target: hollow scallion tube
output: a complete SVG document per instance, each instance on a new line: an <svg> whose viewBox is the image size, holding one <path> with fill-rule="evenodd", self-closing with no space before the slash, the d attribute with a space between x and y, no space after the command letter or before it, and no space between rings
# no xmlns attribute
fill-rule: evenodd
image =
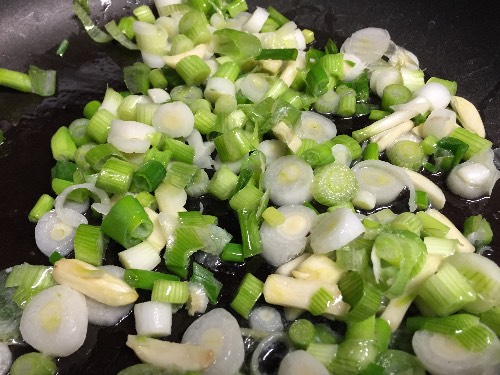
<svg viewBox="0 0 500 375"><path fill-rule="evenodd" d="M136 18L140 21L149 23L153 24L155 21L155 17L150 7L146 5L142 5L133 9L133 13Z"/></svg>
<svg viewBox="0 0 500 375"><path fill-rule="evenodd" d="M326 165L332 163L335 159L332 154L331 147L328 142L309 148L303 152L299 155L309 164L314 168L320 166Z"/></svg>
<svg viewBox="0 0 500 375"><path fill-rule="evenodd" d="M227 133L222 134L214 139L214 142L221 159L221 161L226 162L236 161L242 157L247 153L252 150L253 147L249 137L243 129L239 128L236 128L231 131Z"/></svg>
<svg viewBox="0 0 500 375"><path fill-rule="evenodd" d="M87 224L82 224L77 227L75 234L74 245L75 258L95 266L101 266L103 259L106 245L106 241L100 227Z"/></svg>
<svg viewBox="0 0 500 375"><path fill-rule="evenodd" d="M386 154L390 162L395 165L401 167L402 167L417 171L422 165L425 159L425 155L419 143L413 141L407 140L402 140L395 143L392 147L387 150Z"/></svg>
<svg viewBox="0 0 500 375"><path fill-rule="evenodd" d="M195 55L191 55L183 58L177 63L176 68L178 73L188 85L195 85L199 84L205 80L209 76L210 72L210 67L199 57Z"/></svg>
<svg viewBox="0 0 500 375"><path fill-rule="evenodd" d="M343 79L344 75L344 55L340 53L335 54L327 54L323 56L319 60L319 64L323 67L326 72L332 76L336 77L338 79Z"/></svg>
<svg viewBox="0 0 500 375"><path fill-rule="evenodd" d="M113 157L119 159L125 160L125 156L122 152L117 149L112 145L108 143L105 143L94 147L85 154L85 161L89 164L93 171L98 172L100 171L107 160Z"/></svg>
<svg viewBox="0 0 500 375"><path fill-rule="evenodd" d="M492 147L492 142L464 128L458 127L449 135L465 143L469 146L467 150L464 155L464 159L467 160L473 156Z"/></svg>
<svg viewBox="0 0 500 375"><path fill-rule="evenodd" d="M142 164L134 173L131 182L130 191L134 192L138 192L145 191L150 192L154 191L165 178L166 174L166 170L163 164L155 160L151 159Z"/></svg>
<svg viewBox="0 0 500 375"><path fill-rule="evenodd" d="M463 233L470 242L477 248L488 245L492 241L493 237L493 233L490 225L488 221L481 215L475 215L467 218L464 222L464 228Z"/></svg>
<svg viewBox="0 0 500 375"><path fill-rule="evenodd" d="M162 70L160 69L152 69L149 73L148 75L150 83L151 83L152 87L157 88L165 89L168 85L168 81L165 76Z"/></svg>
<svg viewBox="0 0 500 375"><path fill-rule="evenodd" d="M310 321L306 319L298 319L293 322L288 329L288 334L292 343L296 346L301 349L306 349L314 341L314 337L315 333L314 324Z"/></svg>
<svg viewBox="0 0 500 375"><path fill-rule="evenodd" d="M194 165L176 161L172 162L166 175L166 179L169 183L178 188L183 189L187 186L192 182L196 175L200 170L200 168Z"/></svg>
<svg viewBox="0 0 500 375"><path fill-rule="evenodd" d="M247 183L245 187L244 187L233 195L229 202L232 209L236 211L244 209L249 210L257 209L259 205L264 194L261 190L250 183Z"/></svg>
<svg viewBox="0 0 500 375"><path fill-rule="evenodd" d="M185 35L191 39L194 43L196 45L210 41L211 34L208 28L208 22L204 13L196 10L191 10L183 15L179 22L179 32Z"/></svg>
<svg viewBox="0 0 500 375"><path fill-rule="evenodd" d="M96 100L93 100L89 102L84 106L83 113L84 117L88 119L91 119L93 116L98 110L102 103L100 101Z"/></svg>
<svg viewBox="0 0 500 375"><path fill-rule="evenodd" d="M39 95L44 96L50 96L55 94L56 88L56 71L52 70L43 70L35 66L31 65L28 71L28 74L30 78L32 87L32 92Z"/></svg>
<svg viewBox="0 0 500 375"><path fill-rule="evenodd" d="M87 134L94 140L98 143L102 144L106 143L111 122L118 117L113 114L106 109L100 109L95 113L89 121L87 128Z"/></svg>
<svg viewBox="0 0 500 375"><path fill-rule="evenodd" d="M226 78L227 79L233 82L235 82L240 72L240 68L239 65L232 61L227 61L218 67L217 71L215 72L214 77Z"/></svg>
<svg viewBox="0 0 500 375"><path fill-rule="evenodd" d="M339 281L338 285L343 297L343 300L351 305L349 312L346 317L349 322L358 322L367 319L371 316L376 314L380 306L382 296L381 292L377 287L366 280L365 281L359 272L351 271L344 274Z"/></svg>
<svg viewBox="0 0 500 375"><path fill-rule="evenodd" d="M221 200L226 200L230 198L238 182L238 176L231 171L227 166L223 165L213 176L208 185L208 191L217 198Z"/></svg>
<svg viewBox="0 0 500 375"><path fill-rule="evenodd" d="M392 106L402 104L409 102L412 98L412 92L408 88L401 84L390 84L384 88L381 103L381 108L386 111L390 111Z"/></svg>
<svg viewBox="0 0 500 375"><path fill-rule="evenodd" d="M336 112L339 116L344 117L350 117L355 113L356 109L356 91L353 89L343 85L337 87L336 91L340 98L338 106Z"/></svg>
<svg viewBox="0 0 500 375"><path fill-rule="evenodd" d="M226 9L232 19L242 12L244 12L248 10L248 5L246 1L247 0L232 0L226 5Z"/></svg>
<svg viewBox="0 0 500 375"><path fill-rule="evenodd" d="M96 181L96 187L100 188L110 193L119 194L125 193L129 190L134 173L134 166L129 162L112 157L107 160L100 171Z"/></svg>
<svg viewBox="0 0 500 375"><path fill-rule="evenodd" d="M32 92L32 85L31 80L28 74L23 73L7 69L0 68L0 85L14 89L23 92Z"/></svg>
<svg viewBox="0 0 500 375"><path fill-rule="evenodd" d="M180 162L183 162L189 164L193 163L195 153L194 148L190 146L179 140L170 138L165 138L166 145L166 149L170 150L172 153L172 158Z"/></svg>
<svg viewBox="0 0 500 375"><path fill-rule="evenodd" d="M55 160L74 160L75 152L76 154L77 147L72 139L68 128L62 125L51 138L51 145L52 155Z"/></svg>
<svg viewBox="0 0 500 375"><path fill-rule="evenodd" d="M36 223L44 214L48 212L53 208L54 202L54 198L47 194L42 194L28 215L29 221Z"/></svg>
<svg viewBox="0 0 500 375"><path fill-rule="evenodd" d="M315 200L326 206L330 206L349 201L356 196L358 189L358 183L355 175L347 166L335 163L319 167L316 171L313 181L312 190L312 194Z"/></svg>
<svg viewBox="0 0 500 375"><path fill-rule="evenodd" d="M476 294L474 290L468 283L466 278L459 273L456 268L449 264L444 264L437 272L426 280L419 289L415 302L420 311L427 315L431 315L444 316L449 315L459 310L468 303L476 300Z"/></svg>
<svg viewBox="0 0 500 375"><path fill-rule="evenodd" d="M305 81L307 87L312 96L318 97L326 93L328 89L329 79L328 75L325 70L320 64L316 64L311 67L307 74Z"/></svg>
<svg viewBox="0 0 500 375"><path fill-rule="evenodd" d="M223 261L238 262L244 262L245 259L243 255L243 246L240 244L232 243L228 243L224 248L222 253L221 254L221 258Z"/></svg>
<svg viewBox="0 0 500 375"><path fill-rule="evenodd" d="M103 219L101 226L102 232L126 248L134 246L145 240L151 233L153 229L153 223L137 199L129 195L126 195L115 203L111 208L109 212Z"/></svg>
<svg viewBox="0 0 500 375"><path fill-rule="evenodd" d="M239 287L236 295L230 305L233 310L234 310L243 317L248 318L250 311L253 307L261 295L263 291L263 287L264 283L256 277L250 273L247 273L244 277Z"/></svg>

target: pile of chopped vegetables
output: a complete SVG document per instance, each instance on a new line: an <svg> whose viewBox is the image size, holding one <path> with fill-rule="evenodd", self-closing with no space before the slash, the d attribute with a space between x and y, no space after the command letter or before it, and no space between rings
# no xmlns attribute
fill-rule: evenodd
<svg viewBox="0 0 500 375"><path fill-rule="evenodd" d="M140 54L143 60L123 69L126 93L108 87L102 99L89 102L83 109L83 117L59 128L50 141L55 164L51 171L53 194L43 194L28 215L35 232L36 245L52 265L21 264L0 273L0 374L56 374L58 357L68 357L83 347L89 324L109 327L134 314L136 334L128 336L126 344L142 363L122 370L120 374L339 374L486 374L500 372L500 267L479 253L493 240L490 225L481 215L468 217L462 232L439 211L446 205L445 194L427 175L444 175L450 192L470 200L490 195L500 174L493 163L492 141L487 140L480 115L472 103L456 95L457 83L436 77L426 78L415 55L394 43L386 29L368 28L355 32L338 48L333 39L318 49L311 30L303 30L272 7L249 10L245 1L156 0L156 10L141 4L130 15L104 25L106 32L94 25L84 1L74 2L74 10L91 38L100 43L115 41ZM55 72L32 67L27 74L0 69L0 85L48 96L55 91ZM263 279L248 271L235 287L221 284L214 271L216 264L241 264L261 256L273 271ZM199 210L186 210L187 202L206 196L231 209L240 233L231 233L200 203ZM178 342L169 341L173 315L183 309L196 318ZM346 135L336 131L335 118L368 117L371 124ZM8 346L24 342L37 351L13 359ZM223 306L218 300L223 288L235 288L230 306ZM117 248L120 266L107 264L107 253ZM401 212L387 207L403 199L407 208ZM69 43L64 40L57 52L61 57ZM271 354L280 351L279 362Z"/></svg>

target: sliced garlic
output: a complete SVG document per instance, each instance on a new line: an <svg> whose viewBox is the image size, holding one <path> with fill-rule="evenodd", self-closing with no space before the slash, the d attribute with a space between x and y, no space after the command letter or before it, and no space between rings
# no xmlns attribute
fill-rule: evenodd
<svg viewBox="0 0 500 375"><path fill-rule="evenodd" d="M213 351L205 347L198 345L175 343L147 337L146 336L128 335L126 345L134 350L135 354L144 362L162 368L172 370L177 369L183 372L192 371L202 371L212 364L214 360L214 355Z"/></svg>
<svg viewBox="0 0 500 375"><path fill-rule="evenodd" d="M198 45L192 49L183 53L171 56L162 56L163 60L168 67L176 69L175 68L178 62L183 58L188 56L195 55L201 58L205 57L204 56L207 51L207 45L205 44L200 44Z"/></svg>
<svg viewBox="0 0 500 375"><path fill-rule="evenodd" d="M461 97L456 96L452 96L450 104L452 108L456 113L459 121L464 128L473 132L484 138L485 136L485 130L483 122L479 113L475 106L467 100Z"/></svg>
<svg viewBox="0 0 500 375"><path fill-rule="evenodd" d="M59 284L68 286L104 304L112 306L122 306L136 301L138 297L137 292L124 281L112 275L105 271L82 261L75 259L69 259L63 258L55 263L52 274L55 281Z"/></svg>
<svg viewBox="0 0 500 375"><path fill-rule="evenodd" d="M444 238L453 239L457 239L458 241L456 248L456 252L469 253L474 252L475 248L469 241L453 223L444 215L436 209L430 209L426 211L426 213L443 224L449 227L450 229Z"/></svg>
<svg viewBox="0 0 500 375"><path fill-rule="evenodd" d="M444 207L446 200L445 196L442 190L435 184L429 179L419 173L407 169L403 169L412 181L416 190L420 190L426 192L429 199L433 207L437 209L441 209Z"/></svg>

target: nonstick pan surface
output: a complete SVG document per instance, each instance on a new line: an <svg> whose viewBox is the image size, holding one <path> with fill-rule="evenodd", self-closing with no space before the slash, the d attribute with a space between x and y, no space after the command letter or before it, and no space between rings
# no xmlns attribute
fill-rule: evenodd
<svg viewBox="0 0 500 375"><path fill-rule="evenodd" d="M124 89L121 68L138 60L139 55L114 44L99 45L89 38L73 14L70 0L0 0L0 67L26 71L31 64L47 69L56 69L58 76L58 88L56 96L44 98L0 87L0 127L5 133L6 140L0 147L0 270L24 262L35 264L48 264L47 259L37 250L34 239L34 225L27 220L27 214L41 194L50 192L50 169L53 165L50 149L50 138L57 128L81 116L83 106L90 100L101 99L107 85L118 90ZM299 27L315 30L319 45L329 36L340 45L355 30L371 26L387 29L395 42L416 54L428 77L435 76L458 81L458 94L472 101L481 112L488 136L497 148L500 144L500 27L495 12L496 1L455 1L323 0L249 1L250 8L272 5L297 23ZM114 374L139 360L125 345L126 335L135 331L132 315L117 326L105 329L91 326L84 346L76 354L58 361L60 374ZM495 235L490 256L498 263L500 259L500 187L496 187L491 197L470 202L447 193L445 213L460 229L466 216L482 213L490 222ZM144 1L106 0L90 0L92 16L101 25L128 13ZM233 277L240 277L246 272L253 272L263 277L270 269L257 259L241 267L217 266L218 277L228 285ZM221 224L231 228L237 235L233 220L226 207L210 200L205 200L206 209L219 216ZM178 339L193 319L184 314L176 314L172 339ZM54 53L63 37L69 40L69 47L63 58ZM235 287L226 289L221 298L221 306L227 306ZM361 125L356 121L342 121L338 127L348 130ZM32 350L28 347L12 347L15 356ZM113 262L117 257L108 251L107 262ZM196 210L198 202L190 202Z"/></svg>

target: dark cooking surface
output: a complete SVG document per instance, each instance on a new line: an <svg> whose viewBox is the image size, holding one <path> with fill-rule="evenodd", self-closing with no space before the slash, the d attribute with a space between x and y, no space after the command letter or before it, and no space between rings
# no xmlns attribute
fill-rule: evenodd
<svg viewBox="0 0 500 375"><path fill-rule="evenodd" d="M46 69L56 69L58 73L58 91L56 97L44 98L0 88L0 126L6 133L6 142L0 146L0 239L0 269L23 262L47 264L47 260L36 248L34 241L34 225L27 220L27 214L41 193L50 193L50 168L53 164L50 152L50 137L56 129L81 116L83 105L91 99L101 99L107 85L123 90L121 68L137 59L138 55L114 44L100 45L90 40L72 13L70 0L1 0L0 6L0 67L26 71L30 63ZM249 1L251 11L257 5L266 6L271 4L298 23L299 27L312 29L333 37L339 44L354 31L369 26L386 28L396 43L405 47L416 54L427 77L434 76L459 81L459 95L472 101L479 109L487 129L487 137L493 140L495 149L500 145L500 49L500 27L494 11L496 1L415 1L325 0ZM137 361L130 349L124 347L127 333L133 331L133 316L129 317L117 327L102 329L91 327L85 344L76 354L59 361L60 374L115 374L121 369ZM500 261L500 187L496 187L492 198L469 202L447 194L445 213L460 229L466 216L481 213L489 220L497 237L492 244L494 260ZM133 9L140 1L91 1L92 11L101 24ZM214 264L220 278L229 280L232 271L241 276L246 270ZM222 224L233 220L224 208L209 201L207 210L220 215ZM177 314L174 319L175 338L190 322L185 315ZM62 38L68 38L70 45L63 59L54 54ZM249 271L264 274L266 268L256 258L247 265ZM233 291L227 289L222 296L222 303L229 301ZM108 259L113 258L112 249L108 249Z"/></svg>

